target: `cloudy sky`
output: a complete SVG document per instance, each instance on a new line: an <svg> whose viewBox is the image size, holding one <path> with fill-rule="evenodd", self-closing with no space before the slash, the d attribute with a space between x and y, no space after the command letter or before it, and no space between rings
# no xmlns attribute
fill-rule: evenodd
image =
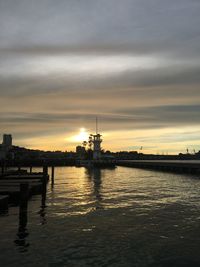
<svg viewBox="0 0 200 267"><path fill-rule="evenodd" d="M99 117L99 127L104 137L103 148L114 150L137 150L142 146L145 153L170 153L185 152L187 147L191 151L200 149L200 14L200 0L194 0L58 0L0 0L0 134L7 133L13 133L14 144L31 148L55 150L73 150L79 142L77 136L83 127L88 134L95 131L95 116Z"/></svg>

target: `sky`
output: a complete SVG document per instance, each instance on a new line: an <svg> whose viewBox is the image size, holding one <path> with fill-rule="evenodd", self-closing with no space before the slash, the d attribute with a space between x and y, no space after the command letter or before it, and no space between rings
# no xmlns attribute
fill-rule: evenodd
<svg viewBox="0 0 200 267"><path fill-rule="evenodd" d="M187 147L192 152L200 150L200 5L199 0L90 0L0 0L0 134L9 133L13 134L13 144L35 149L71 151L75 150L75 146L82 142L82 137L95 132L95 118L98 117L100 131L104 140L102 147L106 150L119 151L126 150L130 151L143 149L143 153L172 154L186 151Z"/></svg>

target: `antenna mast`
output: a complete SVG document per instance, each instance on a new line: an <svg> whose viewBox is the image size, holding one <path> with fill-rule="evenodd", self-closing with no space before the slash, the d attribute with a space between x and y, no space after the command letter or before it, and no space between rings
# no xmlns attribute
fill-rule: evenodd
<svg viewBox="0 0 200 267"><path fill-rule="evenodd" d="M98 134L98 118L96 116L96 134Z"/></svg>

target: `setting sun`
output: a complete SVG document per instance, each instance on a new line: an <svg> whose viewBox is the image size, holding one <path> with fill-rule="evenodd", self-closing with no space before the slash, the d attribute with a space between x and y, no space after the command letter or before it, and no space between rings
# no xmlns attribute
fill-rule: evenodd
<svg viewBox="0 0 200 267"><path fill-rule="evenodd" d="M89 137L89 133L87 132L85 128L81 128L79 134L76 135L72 137L72 140L76 142L80 142L87 141Z"/></svg>

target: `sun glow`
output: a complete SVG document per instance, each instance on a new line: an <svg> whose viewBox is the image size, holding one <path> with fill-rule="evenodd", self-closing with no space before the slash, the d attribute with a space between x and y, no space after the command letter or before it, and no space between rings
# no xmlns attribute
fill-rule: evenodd
<svg viewBox="0 0 200 267"><path fill-rule="evenodd" d="M72 137L73 141L78 142L80 142L87 141L89 137L89 133L87 132L85 128L81 128L79 134Z"/></svg>

